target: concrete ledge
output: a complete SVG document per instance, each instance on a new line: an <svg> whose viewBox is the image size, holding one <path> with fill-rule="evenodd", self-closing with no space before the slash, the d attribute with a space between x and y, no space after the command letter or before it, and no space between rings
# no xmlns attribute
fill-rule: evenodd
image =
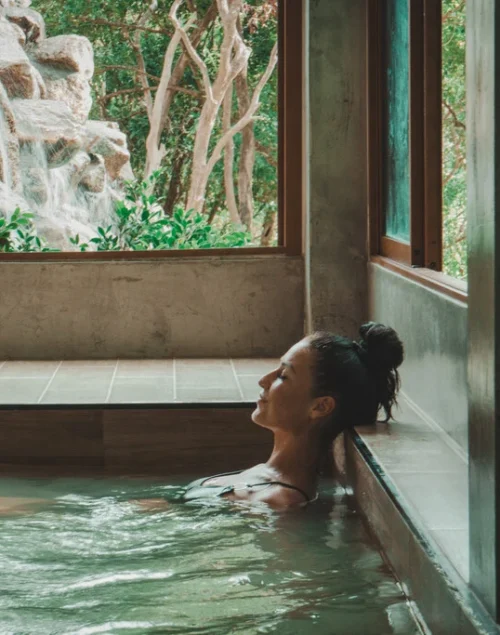
<svg viewBox="0 0 500 635"><path fill-rule="evenodd" d="M425 621L433 635L498 635L500 631L483 607L443 554L431 544L416 526L395 489L357 433L345 437L346 463L346 476L361 510L374 535L378 540L397 576L401 581L411 599L415 601Z"/></svg>

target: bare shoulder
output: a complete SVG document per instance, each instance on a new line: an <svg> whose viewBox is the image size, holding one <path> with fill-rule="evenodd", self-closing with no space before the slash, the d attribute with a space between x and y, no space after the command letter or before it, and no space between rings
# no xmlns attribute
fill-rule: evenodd
<svg viewBox="0 0 500 635"><path fill-rule="evenodd" d="M273 486L259 495L258 500L266 504L277 511L282 511L302 507L306 501L305 500L303 495L298 491L278 486Z"/></svg>

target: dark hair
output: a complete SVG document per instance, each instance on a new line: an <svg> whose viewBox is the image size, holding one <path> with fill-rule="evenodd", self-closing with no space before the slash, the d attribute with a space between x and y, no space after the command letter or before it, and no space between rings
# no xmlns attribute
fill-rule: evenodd
<svg viewBox="0 0 500 635"><path fill-rule="evenodd" d="M380 409L385 411L385 423L392 417L392 408L396 402L396 395L400 385L400 379L397 370L404 358L403 344L394 329L374 322L362 325L359 331L361 338L359 342L327 332L317 332L308 337L309 343L315 352L314 397L330 395L336 398L336 405L334 413L334 433L356 425L363 425L375 423Z"/></svg>

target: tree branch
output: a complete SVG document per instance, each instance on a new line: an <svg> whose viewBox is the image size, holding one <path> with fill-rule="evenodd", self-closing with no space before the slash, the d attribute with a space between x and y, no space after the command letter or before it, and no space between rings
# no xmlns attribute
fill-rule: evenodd
<svg viewBox="0 0 500 635"><path fill-rule="evenodd" d="M186 32L182 27L177 17L177 10L182 0L178 1L176 0L172 6L169 15L171 21L175 28L179 33L186 51L197 66L202 74L203 82L207 98L213 101L213 91L208 72L207 66L199 56L191 42Z"/></svg>
<svg viewBox="0 0 500 635"><path fill-rule="evenodd" d="M458 119L458 117L456 113L453 109L450 104L449 104L444 100L442 100L442 104L443 106L448 112L451 116L453 120L455 127L459 128L466 129L466 125Z"/></svg>
<svg viewBox="0 0 500 635"><path fill-rule="evenodd" d="M276 43L271 53L266 71L264 72L255 89L248 109L244 116L224 134L216 145L212 154L207 164L207 168L210 173L220 158L225 145L231 139L247 125L249 124L260 105L259 99L262 91L269 79L276 65L278 55Z"/></svg>

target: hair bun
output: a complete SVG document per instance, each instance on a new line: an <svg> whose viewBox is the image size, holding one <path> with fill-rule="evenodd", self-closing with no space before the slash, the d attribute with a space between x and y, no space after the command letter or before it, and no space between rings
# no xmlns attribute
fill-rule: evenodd
<svg viewBox="0 0 500 635"><path fill-rule="evenodd" d="M404 350L403 345L395 330L382 324L373 322L369 322L361 326L359 331L361 338L360 344L367 354L370 364L381 369L388 371L395 370L402 364L404 357Z"/></svg>

